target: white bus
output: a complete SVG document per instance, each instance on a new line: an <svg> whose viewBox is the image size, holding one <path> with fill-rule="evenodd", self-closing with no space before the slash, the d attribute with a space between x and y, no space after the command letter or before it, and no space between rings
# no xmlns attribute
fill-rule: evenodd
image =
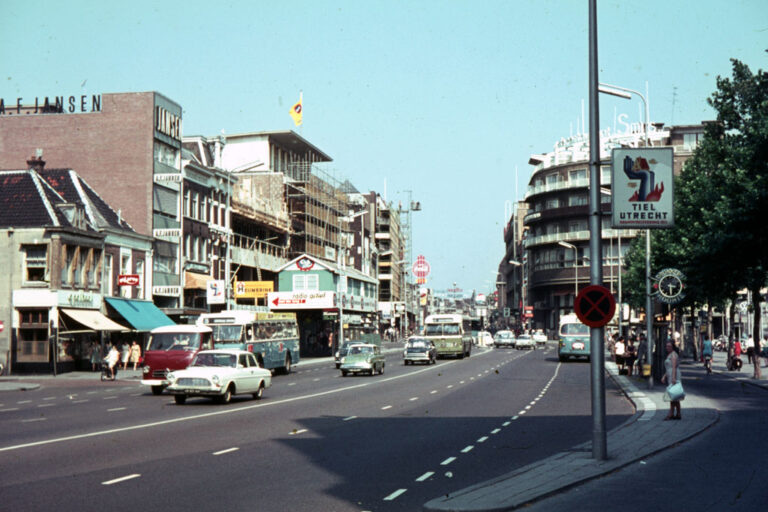
<svg viewBox="0 0 768 512"><path fill-rule="evenodd" d="M427 316L424 323L424 337L433 341L437 350L437 357L453 357L462 358L470 356L473 341L471 333L465 330L462 315L456 314L437 314Z"/></svg>

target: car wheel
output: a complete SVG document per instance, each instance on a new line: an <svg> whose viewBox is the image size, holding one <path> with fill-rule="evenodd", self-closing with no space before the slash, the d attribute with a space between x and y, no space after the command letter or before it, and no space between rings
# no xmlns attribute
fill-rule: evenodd
<svg viewBox="0 0 768 512"><path fill-rule="evenodd" d="M336 363L335 365L336 369L339 369L340 367L340 363Z"/></svg>
<svg viewBox="0 0 768 512"><path fill-rule="evenodd" d="M218 398L218 402L222 404L226 404L230 402L231 401L232 393L232 387L228 386L224 393L219 397Z"/></svg>
<svg viewBox="0 0 768 512"><path fill-rule="evenodd" d="M408 365L408 361L406 360L405 359L403 363L405 365L403 366L407 366Z"/></svg>
<svg viewBox="0 0 768 512"><path fill-rule="evenodd" d="M163 387L161 386L152 386L151 388L153 395L159 395L162 393L163 389Z"/></svg>
<svg viewBox="0 0 768 512"><path fill-rule="evenodd" d="M263 382L260 384L258 389L257 392L253 393L253 398L257 400L259 400L262 398L263 394L264 387Z"/></svg>
<svg viewBox="0 0 768 512"><path fill-rule="evenodd" d="M346 370L342 370L341 373L342 377L346 377L347 376L347 372Z"/></svg>
<svg viewBox="0 0 768 512"><path fill-rule="evenodd" d="M174 399L176 404L179 405L184 405L186 401L186 395L174 395Z"/></svg>

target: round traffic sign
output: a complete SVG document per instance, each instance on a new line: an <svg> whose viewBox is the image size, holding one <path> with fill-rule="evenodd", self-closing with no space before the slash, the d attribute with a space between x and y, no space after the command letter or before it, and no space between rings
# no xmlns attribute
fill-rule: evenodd
<svg viewBox="0 0 768 512"><path fill-rule="evenodd" d="M581 322L590 327L601 327L607 324L612 318L615 312L616 304L612 294L607 288L597 285L590 285L581 290L576 297L574 308L577 316Z"/></svg>

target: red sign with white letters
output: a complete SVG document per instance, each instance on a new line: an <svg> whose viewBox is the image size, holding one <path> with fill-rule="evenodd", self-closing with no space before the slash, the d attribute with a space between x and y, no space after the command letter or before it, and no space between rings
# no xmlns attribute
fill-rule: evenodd
<svg viewBox="0 0 768 512"><path fill-rule="evenodd" d="M140 276L135 274L129 274L125 275L119 275L117 282L118 286L137 286L140 282Z"/></svg>

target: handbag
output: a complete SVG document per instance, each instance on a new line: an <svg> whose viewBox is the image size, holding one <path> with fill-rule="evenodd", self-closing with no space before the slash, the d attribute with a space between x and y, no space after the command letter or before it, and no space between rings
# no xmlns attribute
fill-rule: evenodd
<svg viewBox="0 0 768 512"><path fill-rule="evenodd" d="M682 384L679 379L675 384L671 385L666 388L665 395L664 397L665 401L679 401L685 399L685 393Z"/></svg>

